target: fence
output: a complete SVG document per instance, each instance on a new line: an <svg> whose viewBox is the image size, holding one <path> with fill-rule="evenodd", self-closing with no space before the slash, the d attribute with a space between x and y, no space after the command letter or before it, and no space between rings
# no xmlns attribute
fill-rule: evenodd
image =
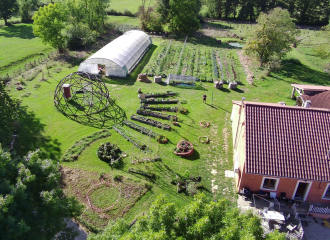
<svg viewBox="0 0 330 240"><path fill-rule="evenodd" d="M50 59L52 59L58 56L59 54L60 53L56 50L51 52L50 52L47 54L43 54L39 57L33 61L29 61L31 62L25 64L24 67L21 67L16 70L11 71L11 73L7 73L6 75L2 76L0 76L0 81L8 81L11 79L16 77L21 74L25 71L27 71L35 67L40 64L45 63Z"/></svg>

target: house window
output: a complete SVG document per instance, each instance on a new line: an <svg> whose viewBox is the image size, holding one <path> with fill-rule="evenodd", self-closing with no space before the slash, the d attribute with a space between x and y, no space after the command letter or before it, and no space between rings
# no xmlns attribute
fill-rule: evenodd
<svg viewBox="0 0 330 240"><path fill-rule="evenodd" d="M277 185L278 187L279 180L278 178L274 178L264 177L262 181L261 187L259 188L266 190L274 190L276 191L277 189Z"/></svg>
<svg viewBox="0 0 330 240"><path fill-rule="evenodd" d="M324 192L322 199L330 200L330 183L328 183Z"/></svg>

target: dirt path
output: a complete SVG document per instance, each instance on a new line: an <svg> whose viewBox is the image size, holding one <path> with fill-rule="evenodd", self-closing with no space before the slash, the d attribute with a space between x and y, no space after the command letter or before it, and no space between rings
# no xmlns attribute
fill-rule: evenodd
<svg viewBox="0 0 330 240"><path fill-rule="evenodd" d="M253 83L254 74L253 73L249 68L252 62L250 58L248 56L244 55L243 54L243 50L239 50L241 51L237 51L237 53L239 57L239 59L244 69L244 71L247 75L247 77L246 79L248 83L252 85Z"/></svg>

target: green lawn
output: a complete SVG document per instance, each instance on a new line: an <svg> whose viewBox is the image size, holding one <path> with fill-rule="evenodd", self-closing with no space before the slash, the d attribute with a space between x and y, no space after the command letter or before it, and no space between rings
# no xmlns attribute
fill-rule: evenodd
<svg viewBox="0 0 330 240"><path fill-rule="evenodd" d="M120 175L142 185L147 182L152 185L151 190L147 191L130 209L124 216L127 220L131 221L148 210L152 201L160 194L164 194L180 209L193 198L185 193L177 194L175 185L171 184L171 180L177 175L183 175L201 176L203 187L202 191L207 195L208 200L226 198L235 204L233 180L225 177L225 170L233 170L232 157L233 152L230 119L232 104L232 100L240 100L243 96L248 101L273 102L283 101L290 105L294 105L294 101L290 99L291 89L290 83L316 84L329 85L330 79L329 74L322 72L326 61L321 61L310 54L309 43L304 43L290 53L281 70L261 80L260 76L264 69L254 65L253 70L256 74L253 85L248 84L236 53L237 49L229 49L227 44L216 45L213 38L206 37L201 39L188 38L189 48L196 50L212 49L219 53L219 58L228 64L228 70L234 65L239 79L242 83L236 91L228 89L228 85L224 85L224 89L220 90L215 89L212 83L203 82L198 90L184 89L166 85L152 83L148 84L136 81L137 75L152 61L159 52L160 46L164 40L157 38L153 38L153 45L136 69L127 79L103 79L109 90L111 97L119 107L124 110L128 118L137 111L140 105L137 93L139 87L146 93L164 92L168 90L176 92L179 100L185 102L179 105L190 111L185 115L178 113L180 127L172 125L174 131L170 132L139 123L157 133L165 135L169 139L169 143L162 145L150 138L124 126L125 129L152 149L153 153L144 153L138 150L115 131L111 129L111 122L105 126L111 131L111 136L105 139L99 139L86 148L75 162L61 162L62 166L93 172L104 173L110 176ZM31 81L24 81L24 89L20 91L16 90L14 83L19 82L18 78L7 87L13 96L22 100L20 121L17 125L19 140L16 150L21 155L25 155L30 150L40 148L41 157L57 160L77 141L100 129L95 122L81 124L69 119L55 109L53 99L54 91L56 86L62 78L77 70L80 59L74 62L51 62L50 76L46 76L46 81L41 81L41 74ZM115 143L128 154L119 168L112 168L106 163L97 158L96 151L99 145L106 141ZM194 146L195 152L191 157L183 158L176 156L173 151L178 141L184 139L190 141ZM23 28L16 31L6 30L7 35L1 35L3 27L0 31L0 39L8 44L8 48L14 49L16 45L9 44L12 35L22 35L30 25L22 24ZM133 159L160 155L161 161L148 163L132 164ZM156 174L154 178L150 178L127 172L131 167ZM207 136L210 140L209 144L199 143L199 136ZM210 128L201 128L198 123L203 120L210 122ZM22 56L34 54L29 50L24 48L20 54ZM202 95L207 94L207 104L202 103ZM183 42L175 41L173 46L182 47ZM39 39L19 39L21 43ZM6 59L1 64L5 66L11 63ZM302 64L297 64L292 58L299 59ZM184 58L191 58L188 53L184 53ZM233 31L238 31L235 26L231 23ZM48 48L39 43L38 48ZM20 61L20 56L16 55L16 62ZM206 69L208 65L204 64L200 67ZM154 119L166 123L170 121ZM178 55L173 53L173 59ZM208 60L203 57L200 61ZM35 50L37 54L41 50Z"/></svg>
<svg viewBox="0 0 330 240"><path fill-rule="evenodd" d="M110 9L113 9L117 11L124 12L125 10L129 10L130 11L134 14L137 12L139 7L142 3L142 1L123 0L111 0L110 3ZM156 0L147 0L146 2L146 6L153 6L156 2Z"/></svg>
<svg viewBox="0 0 330 240"><path fill-rule="evenodd" d="M34 36L32 26L32 24L17 24L10 26L6 26L0 27L0 77L8 73L11 75L13 70L17 70L19 67L23 68L25 64L35 60L36 58L40 57L40 53L47 53L54 50L53 48L48 45L43 44L40 38Z"/></svg>

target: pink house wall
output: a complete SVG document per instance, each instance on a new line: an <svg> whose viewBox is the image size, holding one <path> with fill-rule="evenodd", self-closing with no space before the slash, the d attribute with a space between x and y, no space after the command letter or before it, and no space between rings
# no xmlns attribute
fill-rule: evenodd
<svg viewBox="0 0 330 240"><path fill-rule="evenodd" d="M245 173L245 168L242 172L241 179L238 189L248 188L254 192L259 192L263 177L268 177L261 175L249 174ZM305 201L315 202L326 203L330 204L330 200L321 199L325 190L327 186L327 182L321 182L316 181L312 181L312 185ZM280 178L280 180L276 192L279 198L281 192L285 192L288 199L292 199L297 183L299 179L284 178ZM275 191L270 191L262 190L265 192L273 192ZM271 178L275 178L277 177L271 176L267 176Z"/></svg>

